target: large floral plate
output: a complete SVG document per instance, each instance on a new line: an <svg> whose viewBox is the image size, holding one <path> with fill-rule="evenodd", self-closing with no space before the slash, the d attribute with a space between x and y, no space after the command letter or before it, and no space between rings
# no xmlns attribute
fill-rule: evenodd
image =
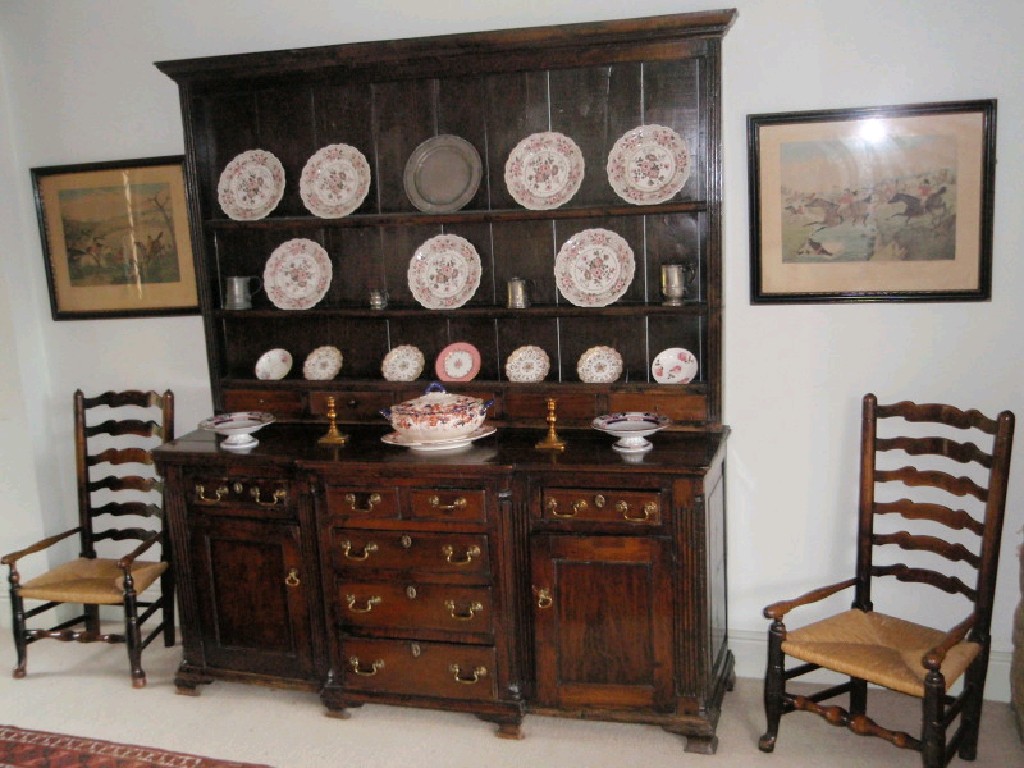
<svg viewBox="0 0 1024 768"><path fill-rule="evenodd" d="M311 308L322 299L330 285L332 277L332 264L327 252L316 242L302 238L295 238L284 243L276 248L265 265L263 276L264 288L268 297L275 306L288 310L298 310Z"/></svg>
<svg viewBox="0 0 1024 768"><path fill-rule="evenodd" d="M667 348L656 355L652 364L652 374L657 383L689 383L696 377L699 368L696 357L688 350L684 348Z"/></svg>
<svg viewBox="0 0 1024 768"><path fill-rule="evenodd" d="M339 218L347 215L360 206L369 191L371 176L370 168L363 154L357 148L340 143L323 147L307 160L300 178L300 196L307 209L313 214L322 218Z"/></svg>
<svg viewBox="0 0 1024 768"><path fill-rule="evenodd" d="M481 364L480 352L472 345L465 342L456 342L443 349L436 359L435 366L435 372L442 381L450 381L463 382L472 380L479 372Z"/></svg>
<svg viewBox="0 0 1024 768"><path fill-rule="evenodd" d="M282 348L273 348L264 353L256 362L254 370L257 379L264 380L281 380L290 372L293 362L292 355L286 350Z"/></svg>
<svg viewBox="0 0 1024 768"><path fill-rule="evenodd" d="M429 309L450 309L460 307L471 298L479 286L481 274L481 263L478 253L471 243L458 235L442 234L429 239L418 248L411 259L407 274L409 286L414 297L421 305Z"/></svg>
<svg viewBox="0 0 1024 768"><path fill-rule="evenodd" d="M635 259L632 249L622 237L607 229L595 228L581 231L565 242L557 254L554 269L557 285L563 296L576 306L587 307L600 307L613 303L625 293L633 279L635 267Z"/></svg>
<svg viewBox="0 0 1024 768"><path fill-rule="evenodd" d="M303 365L303 377L307 380L329 380L335 378L341 370L343 363L343 356L340 350L333 346L322 346L313 350L306 358Z"/></svg>
<svg viewBox="0 0 1024 768"><path fill-rule="evenodd" d="M427 452L448 451L467 447L474 441L495 433L497 428L486 424L466 435L446 440L420 441L395 432L382 436L381 441L385 444L408 448L418 452Z"/></svg>
<svg viewBox="0 0 1024 768"><path fill-rule="evenodd" d="M405 166L403 181L407 196L416 208L425 212L453 212L461 209L476 195L482 176L482 161L475 147L463 138L448 134L443 134L424 141L414 150Z"/></svg>
<svg viewBox="0 0 1024 768"><path fill-rule="evenodd" d="M661 125L649 124L632 129L618 139L609 154L606 168L610 184L614 190L623 200L636 205L656 204L668 201L682 189L689 177L691 164L685 141L672 129Z"/></svg>
<svg viewBox="0 0 1024 768"><path fill-rule="evenodd" d="M615 381L621 376L623 368L623 361L621 355L614 348L606 346L595 346L586 350L580 357L577 364L577 372L581 381L585 383L611 383Z"/></svg>
<svg viewBox="0 0 1024 768"><path fill-rule="evenodd" d="M510 382L531 383L543 381L546 377L550 369L550 360L548 354L539 346L528 345L517 348L507 357L505 369L507 378Z"/></svg>
<svg viewBox="0 0 1024 768"><path fill-rule="evenodd" d="M231 160L222 172L218 184L218 202L230 219L244 221L264 218L278 205L284 193L285 177L283 166L276 156L266 150L254 149L239 154Z"/></svg>
<svg viewBox="0 0 1024 768"><path fill-rule="evenodd" d="M383 378L389 381L413 381L419 378L425 365L425 359L423 353L416 347L412 345L398 345L391 350L385 355L381 366Z"/></svg>
<svg viewBox="0 0 1024 768"><path fill-rule="evenodd" d="M578 190L584 175L584 160L581 150L571 138L556 132L543 132L530 135L519 142L509 155L505 168L505 182L512 197L527 209L543 210L556 208L568 202Z"/></svg>

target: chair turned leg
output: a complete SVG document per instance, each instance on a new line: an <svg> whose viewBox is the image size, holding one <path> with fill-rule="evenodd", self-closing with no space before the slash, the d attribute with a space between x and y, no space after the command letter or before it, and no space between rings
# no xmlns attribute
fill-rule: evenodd
<svg viewBox="0 0 1024 768"><path fill-rule="evenodd" d="M20 591L16 585L16 577L12 575L12 586L10 590L10 598L12 609L12 629L17 661L11 676L17 679L27 677L27 657L26 624L23 600L20 595Z"/></svg>
<svg viewBox="0 0 1024 768"><path fill-rule="evenodd" d="M784 656L781 645L786 633L784 624L779 620L774 620L768 632L768 655L764 686L764 703L767 726L765 733L759 739L758 746L761 751L768 753L772 752L775 746L780 722L784 709L785 680L784 675Z"/></svg>
<svg viewBox="0 0 1024 768"><path fill-rule="evenodd" d="M141 665L142 642L137 612L137 596L134 589L133 580L130 574L126 574L124 581L124 609L125 639L128 655L133 688L141 688L146 686L146 676Z"/></svg>
<svg viewBox="0 0 1024 768"><path fill-rule="evenodd" d="M924 685L925 693L923 701L923 720L921 744L922 762L923 768L942 768L945 764L946 730L942 723L944 715L943 699L945 692L945 679L939 672L932 670L926 676Z"/></svg>
<svg viewBox="0 0 1024 768"><path fill-rule="evenodd" d="M964 682L967 697L961 716L963 737L957 754L961 759L972 761L976 759L984 695L984 688L988 662L988 654L983 652L976 658L967 671Z"/></svg>

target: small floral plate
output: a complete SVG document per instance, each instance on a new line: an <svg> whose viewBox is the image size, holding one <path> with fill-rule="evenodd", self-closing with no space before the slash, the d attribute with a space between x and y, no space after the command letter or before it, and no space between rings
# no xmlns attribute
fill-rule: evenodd
<svg viewBox="0 0 1024 768"><path fill-rule="evenodd" d="M696 376L699 369L696 357L688 350L684 348L667 348L659 353L654 359L652 366L652 374L657 383L690 383Z"/></svg>
<svg viewBox="0 0 1024 768"><path fill-rule="evenodd" d="M346 216L361 205L369 190L371 177L370 167L364 155L354 147L339 143L323 147L307 160L300 177L300 196L307 209L316 216L323 218L338 218Z"/></svg>
<svg viewBox="0 0 1024 768"><path fill-rule="evenodd" d="M512 352L507 359L505 368L507 378L511 382L533 383L543 381L546 377L550 369L550 360L548 355L540 346L521 346Z"/></svg>
<svg viewBox="0 0 1024 768"><path fill-rule="evenodd" d="M381 368L384 379L390 381L413 381L419 378L425 365L425 359L423 353L416 347L412 345L399 345L390 350L385 356L382 362Z"/></svg>
<svg viewBox="0 0 1024 768"><path fill-rule="evenodd" d="M282 348L273 348L262 354L255 364L255 374L257 379L264 380L276 380L283 379L291 370L293 363L292 355L286 350Z"/></svg>
<svg viewBox="0 0 1024 768"><path fill-rule="evenodd" d="M578 190L584 176L584 158L578 145L569 137L557 132L541 132L525 137L510 153L505 166L505 182L512 197L527 209L540 210L556 208L568 202Z"/></svg>
<svg viewBox="0 0 1024 768"><path fill-rule="evenodd" d="M481 364L479 351L471 344L464 342L456 342L443 349L436 359L435 372L442 381L456 381L463 382L472 380L478 374Z"/></svg>
<svg viewBox="0 0 1024 768"><path fill-rule="evenodd" d="M615 381L621 376L623 368L622 356L614 348L606 346L595 346L586 350L580 357L577 364L577 372L581 381L585 383L611 383Z"/></svg>
<svg viewBox="0 0 1024 768"><path fill-rule="evenodd" d="M285 173L280 160L270 152L260 149L253 149L239 154L229 162L221 174L218 185L218 202L230 219L244 221L264 218L276 207L282 198L285 186Z"/></svg>
<svg viewBox="0 0 1024 768"><path fill-rule="evenodd" d="M632 129L618 139L609 154L606 168L610 184L616 193L625 201L637 205L657 204L668 201L682 189L689 177L691 164L685 141L672 129L661 125L649 124Z"/></svg>
<svg viewBox="0 0 1024 768"><path fill-rule="evenodd" d="M341 370L343 362L343 356L340 350L333 346L322 346L313 350L306 358L303 365L303 375L306 380L329 380L335 378Z"/></svg>

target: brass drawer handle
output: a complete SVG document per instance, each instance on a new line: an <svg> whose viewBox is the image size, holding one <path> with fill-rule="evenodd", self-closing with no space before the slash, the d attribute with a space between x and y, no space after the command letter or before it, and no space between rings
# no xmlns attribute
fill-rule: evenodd
<svg viewBox="0 0 1024 768"><path fill-rule="evenodd" d="M549 588L542 588L536 591L537 597L537 605L538 609L547 609L553 606L553 597Z"/></svg>
<svg viewBox="0 0 1024 768"><path fill-rule="evenodd" d="M289 587L294 587L299 586L301 582L298 576L298 568L291 568L288 573L284 581L285 585Z"/></svg>
<svg viewBox="0 0 1024 768"><path fill-rule="evenodd" d="M205 496L206 488L203 484L197 484L195 487L195 492L198 500L207 503L216 503L221 501L223 496L229 493L229 489L226 485L222 485L215 489L213 498Z"/></svg>
<svg viewBox="0 0 1024 768"><path fill-rule="evenodd" d="M446 558L447 563L457 566L465 566L470 564L474 557L479 557L481 553L480 548L475 545L467 548L464 558L457 560L453 560L454 548L452 545L445 545L442 551Z"/></svg>
<svg viewBox="0 0 1024 768"><path fill-rule="evenodd" d="M472 602L468 607L468 612L464 613L457 613L455 604L453 600L445 600L445 606L454 620L462 621L471 621L476 617L476 613L483 610L482 604L478 602Z"/></svg>
<svg viewBox="0 0 1024 768"><path fill-rule="evenodd" d="M372 611L374 606L382 603L382 599L379 595L374 595L366 599L365 603L365 607L356 607L356 603L357 599L356 595L348 594L346 598L348 608L351 612L362 613L368 613Z"/></svg>
<svg viewBox="0 0 1024 768"><path fill-rule="evenodd" d="M483 677L487 676L487 670L484 666L479 666L474 669L471 677L463 677L461 669L459 665L454 663L450 665L449 670L453 674L455 682L465 685L471 685L475 684Z"/></svg>
<svg viewBox="0 0 1024 768"><path fill-rule="evenodd" d="M357 494L353 493L346 493L345 500L350 507L351 511L363 513L371 513L376 505L380 504L382 499L380 493L372 493L367 496L367 506L362 508L357 506L358 503Z"/></svg>
<svg viewBox="0 0 1024 768"><path fill-rule="evenodd" d="M343 550L343 554L346 559L357 561L363 561L367 560L371 553L378 551L378 545L373 542L369 542L362 548L362 554L352 554L352 544L348 539L340 543Z"/></svg>
<svg viewBox="0 0 1024 768"><path fill-rule="evenodd" d="M250 494L254 502L260 506L271 507L281 504L286 504L288 494L286 489L279 488L274 491L271 501L267 502L261 501L261 488L257 486L253 486L250 490Z"/></svg>
<svg viewBox="0 0 1024 768"><path fill-rule="evenodd" d="M429 500L429 505L434 509L445 511L452 511L464 509L467 507L468 503L466 497L457 497L450 505L442 505L440 497L437 495L432 495Z"/></svg>
<svg viewBox="0 0 1024 768"><path fill-rule="evenodd" d="M371 677L376 675L378 671L384 668L385 664L384 659L377 659L371 662L369 670L364 670L358 657L353 656L349 658L349 663L355 674L365 677Z"/></svg>
<svg viewBox="0 0 1024 768"><path fill-rule="evenodd" d="M634 515L630 514L630 506L628 502L619 500L616 504L616 511L619 512L624 519L631 522L648 522L658 513L659 507L657 502L653 501L649 501L645 503L642 509L642 514L638 515Z"/></svg>
<svg viewBox="0 0 1024 768"><path fill-rule="evenodd" d="M554 517L561 518L570 518L575 517L580 510L579 506L581 502L577 501L573 506L572 511L568 513L563 513L559 512L559 501L555 498L549 498L546 504L546 511ZM586 501L582 502L584 510L586 507Z"/></svg>

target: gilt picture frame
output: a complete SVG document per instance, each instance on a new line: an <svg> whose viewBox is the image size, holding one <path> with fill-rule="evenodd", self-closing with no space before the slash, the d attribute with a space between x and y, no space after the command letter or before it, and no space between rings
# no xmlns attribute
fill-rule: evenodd
<svg viewBox="0 0 1024 768"><path fill-rule="evenodd" d="M994 194L996 100L981 100L752 115L747 116L751 254L751 304L874 301L981 301L991 299L992 233Z"/></svg>
<svg viewBox="0 0 1024 768"><path fill-rule="evenodd" d="M188 221L182 155L32 168L31 173L53 320L63 320L199 314L195 265Z"/></svg>

